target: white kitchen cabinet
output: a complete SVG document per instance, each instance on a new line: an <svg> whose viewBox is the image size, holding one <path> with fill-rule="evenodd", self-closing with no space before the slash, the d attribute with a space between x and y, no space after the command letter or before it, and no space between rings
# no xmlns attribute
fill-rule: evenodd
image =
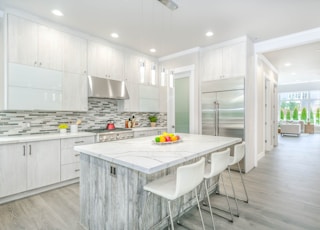
<svg viewBox="0 0 320 230"><path fill-rule="evenodd" d="M124 55L122 51L105 45L90 41L88 43L88 75L100 77L104 77L116 80L124 80L124 66L125 60Z"/></svg>
<svg viewBox="0 0 320 230"><path fill-rule="evenodd" d="M27 179L26 174L27 170L26 157L26 147L24 143L20 144L14 144L0 145L0 197L3 197L25 191L27 187Z"/></svg>
<svg viewBox="0 0 320 230"><path fill-rule="evenodd" d="M8 62L16 63L33 66L63 71L63 33L60 32L53 29L13 15L8 15Z"/></svg>
<svg viewBox="0 0 320 230"><path fill-rule="evenodd" d="M142 61L141 57L135 54L131 53L127 53L125 59L125 80L129 82L136 83L140 83L140 65Z"/></svg>
<svg viewBox="0 0 320 230"><path fill-rule="evenodd" d="M234 44L222 47L209 48L205 49L201 52L201 81L208 81L226 78L244 76L246 75L246 42L239 42Z"/></svg>
<svg viewBox="0 0 320 230"><path fill-rule="evenodd" d="M235 77L244 76L246 75L246 44L245 42L241 42L233 45L228 46L223 48L222 55L222 74L223 78Z"/></svg>
<svg viewBox="0 0 320 230"><path fill-rule="evenodd" d="M142 112L159 112L160 108L159 97L159 87L155 86L151 86L139 84L139 111Z"/></svg>
<svg viewBox="0 0 320 230"><path fill-rule="evenodd" d="M80 172L80 168L79 161L80 153L74 150L74 146L94 143L94 136L89 136L91 137L79 137L73 138L61 139L61 181L63 181L79 177Z"/></svg>
<svg viewBox="0 0 320 230"><path fill-rule="evenodd" d="M64 72L77 74L82 75L87 73L87 40L68 34L64 34L64 45L63 43L64 51L63 55L64 63Z"/></svg>
<svg viewBox="0 0 320 230"><path fill-rule="evenodd" d="M87 111L88 109L88 103L87 84L88 84L86 75L80 74L67 73L65 72L63 77L62 80L62 106L61 110L74 111Z"/></svg>
<svg viewBox="0 0 320 230"><path fill-rule="evenodd" d="M56 183L60 181L60 140L50 140L48 141L44 141L25 143L14 144L0 145L0 181L2 186L0 186L0 197L3 197L25 191L37 188Z"/></svg>
<svg viewBox="0 0 320 230"><path fill-rule="evenodd" d="M34 109L53 110L61 110L62 85L62 81L63 73L59 71L41 68L13 63L9 63L8 66L8 98L7 109L14 110L30 110Z"/></svg>
<svg viewBox="0 0 320 230"><path fill-rule="evenodd" d="M126 82L126 84L129 96L129 99L120 101L118 102L120 107L119 109L120 111L129 112L139 112L139 84L131 82Z"/></svg>
<svg viewBox="0 0 320 230"><path fill-rule="evenodd" d="M60 140L49 140L51 141L46 141L32 142L27 144L27 190L37 188L56 183L60 181Z"/></svg>

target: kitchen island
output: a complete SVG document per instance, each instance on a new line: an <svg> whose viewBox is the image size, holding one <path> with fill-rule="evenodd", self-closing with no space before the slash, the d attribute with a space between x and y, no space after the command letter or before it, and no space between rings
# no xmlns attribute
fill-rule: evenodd
<svg viewBox="0 0 320 230"><path fill-rule="evenodd" d="M82 225L87 229L147 229L162 218L166 216L167 210L166 203L157 197L151 197L145 217L146 226L141 227L142 219L142 212L146 199L146 192L143 191L143 186L151 181L171 173L175 173L177 167L184 164L188 164L197 161L201 157L216 151L234 145L242 140L239 138L189 134L180 134L181 142L169 144L157 144L153 142L153 137L148 137L138 138L79 146L74 148L81 153L80 161L81 163L80 186L80 220ZM189 194L184 197L183 210L195 204L192 194ZM173 212L177 214L177 209L179 202L175 202Z"/></svg>

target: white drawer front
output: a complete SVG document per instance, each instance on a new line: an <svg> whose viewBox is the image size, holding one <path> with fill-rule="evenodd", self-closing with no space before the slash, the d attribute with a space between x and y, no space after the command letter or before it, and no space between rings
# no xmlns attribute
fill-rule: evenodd
<svg viewBox="0 0 320 230"><path fill-rule="evenodd" d="M68 149L72 148L72 150L74 146L79 145L89 144L94 143L94 136L89 136L91 137L85 137L73 138L61 139L61 149Z"/></svg>
<svg viewBox="0 0 320 230"><path fill-rule="evenodd" d="M78 178L80 175L80 164L78 163L71 163L73 164L69 164L63 165L61 167L61 181L63 181L71 179Z"/></svg>
<svg viewBox="0 0 320 230"><path fill-rule="evenodd" d="M80 153L76 151L72 149L62 149L61 152L61 162L62 166L64 164L77 163L79 162L80 154Z"/></svg>

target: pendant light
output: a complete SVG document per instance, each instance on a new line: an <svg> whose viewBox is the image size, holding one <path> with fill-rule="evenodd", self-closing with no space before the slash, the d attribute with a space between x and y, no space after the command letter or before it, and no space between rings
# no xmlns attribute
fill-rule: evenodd
<svg viewBox="0 0 320 230"><path fill-rule="evenodd" d="M151 70L151 83L152 85L156 85L156 70L155 63L153 63Z"/></svg>
<svg viewBox="0 0 320 230"><path fill-rule="evenodd" d="M169 87L172 88L173 88L173 81L174 73L175 72L171 71L169 77Z"/></svg>
<svg viewBox="0 0 320 230"><path fill-rule="evenodd" d="M163 66L161 73L160 80L160 84L161 86L165 86L166 84L166 74L165 69Z"/></svg>
<svg viewBox="0 0 320 230"><path fill-rule="evenodd" d="M140 60L140 83L144 83L145 81L145 64L143 60Z"/></svg>

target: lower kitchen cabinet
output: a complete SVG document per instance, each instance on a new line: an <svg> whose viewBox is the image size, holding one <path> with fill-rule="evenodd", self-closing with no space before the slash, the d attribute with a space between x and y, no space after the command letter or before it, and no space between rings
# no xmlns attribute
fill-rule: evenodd
<svg viewBox="0 0 320 230"><path fill-rule="evenodd" d="M60 182L60 140L51 140L47 141L42 141L36 142L1 145L0 148L0 184L5 186L0 186L0 197L3 197L21 192L33 189Z"/></svg>
<svg viewBox="0 0 320 230"><path fill-rule="evenodd" d="M80 168L79 161L80 153L74 150L74 146L79 145L90 144L94 143L94 136L89 136L91 137L79 137L73 138L61 139L61 181L63 181L79 177L80 175Z"/></svg>

